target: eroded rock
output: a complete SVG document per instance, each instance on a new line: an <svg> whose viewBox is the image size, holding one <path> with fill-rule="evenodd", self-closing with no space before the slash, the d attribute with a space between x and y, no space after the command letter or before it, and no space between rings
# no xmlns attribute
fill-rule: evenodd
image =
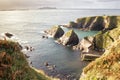
<svg viewBox="0 0 120 80"><path fill-rule="evenodd" d="M44 32L48 34L54 38L60 38L64 33L63 29L61 27L57 26L53 26L50 30L44 31Z"/></svg>
<svg viewBox="0 0 120 80"><path fill-rule="evenodd" d="M68 45L73 46L78 44L79 43L79 39L76 33L72 30L71 30L67 32L57 41L60 43L64 45Z"/></svg>

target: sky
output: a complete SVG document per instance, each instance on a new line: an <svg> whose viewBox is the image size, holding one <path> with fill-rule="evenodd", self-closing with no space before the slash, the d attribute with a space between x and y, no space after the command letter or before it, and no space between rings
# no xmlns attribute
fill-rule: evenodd
<svg viewBox="0 0 120 80"><path fill-rule="evenodd" d="M50 7L65 8L83 8L98 9L120 9L120 0L0 0L0 9L10 9L25 8L33 8L46 7L46 6Z"/></svg>

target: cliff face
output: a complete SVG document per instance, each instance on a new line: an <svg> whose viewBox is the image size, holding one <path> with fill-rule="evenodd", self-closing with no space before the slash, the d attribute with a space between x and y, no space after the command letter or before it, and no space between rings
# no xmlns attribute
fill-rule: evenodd
<svg viewBox="0 0 120 80"><path fill-rule="evenodd" d="M116 27L118 27L118 26L120 23L120 16L94 16L96 17L91 17L79 18L75 21L77 22L70 22L68 26L68 27L77 28L85 30L97 30L98 31L106 29L112 29Z"/></svg>
<svg viewBox="0 0 120 80"><path fill-rule="evenodd" d="M38 73L29 67L29 65L24 55L21 51L21 48L19 44L14 42L4 40L0 40L0 80L47 80L49 79L43 76L43 75Z"/></svg>
<svg viewBox="0 0 120 80"><path fill-rule="evenodd" d="M83 69L83 72L81 76L80 80L120 80L120 39L118 40L117 40L110 46L108 50L106 50L104 54L99 58L92 62L86 67Z"/></svg>
<svg viewBox="0 0 120 80"><path fill-rule="evenodd" d="M100 49L106 49L108 47L115 41L119 38L120 34L120 28L114 28L114 29L106 31L101 31L97 34L95 35L94 40L94 44L95 48Z"/></svg>

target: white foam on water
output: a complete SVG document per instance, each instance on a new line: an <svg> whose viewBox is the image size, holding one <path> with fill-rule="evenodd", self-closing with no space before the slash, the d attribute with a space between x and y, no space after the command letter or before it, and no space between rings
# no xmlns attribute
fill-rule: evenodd
<svg viewBox="0 0 120 80"><path fill-rule="evenodd" d="M3 39L4 37L7 41L8 40L20 43L20 44L24 44L29 42L28 41L24 41L20 39L15 35L14 35L10 38L5 35L5 33L1 33L0 35L0 39L1 37ZM11 32L11 34L12 34L12 33Z"/></svg>
<svg viewBox="0 0 120 80"><path fill-rule="evenodd" d="M24 48L21 50L25 55L28 51L24 46L25 45L29 44L28 43L28 41L24 41L19 38L15 35L11 33L10 34L14 35L10 38L5 35L5 33L1 33L0 36L1 41L2 40L6 40L5 39L10 41L17 42Z"/></svg>

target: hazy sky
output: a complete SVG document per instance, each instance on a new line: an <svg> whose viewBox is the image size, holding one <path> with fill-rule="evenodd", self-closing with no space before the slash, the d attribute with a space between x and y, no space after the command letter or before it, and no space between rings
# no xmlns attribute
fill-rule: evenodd
<svg viewBox="0 0 120 80"><path fill-rule="evenodd" d="M62 8L107 8L111 9L112 8L116 9L120 9L120 0L0 0L0 9L7 8L35 8L43 6L48 6Z"/></svg>

